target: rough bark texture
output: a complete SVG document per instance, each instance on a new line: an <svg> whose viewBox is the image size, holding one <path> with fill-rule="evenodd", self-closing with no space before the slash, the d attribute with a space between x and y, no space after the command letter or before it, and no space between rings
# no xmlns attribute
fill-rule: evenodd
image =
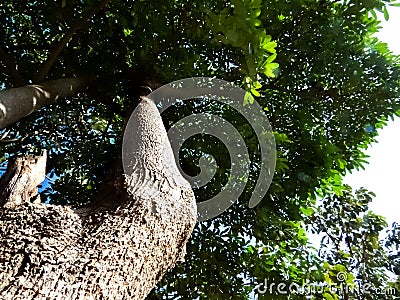
<svg viewBox="0 0 400 300"><path fill-rule="evenodd" d="M81 89L87 86L89 80L86 78L67 78L57 80L49 81L41 84L31 85L0 91L0 129L1 129L15 122L37 110L43 106L50 104L58 99L76 94Z"/></svg>
<svg viewBox="0 0 400 300"><path fill-rule="evenodd" d="M186 243L193 229L196 219L196 206L194 196L189 184L175 172L176 166L173 158L165 158L164 155L170 151L169 145L165 143L166 133L156 107L150 100L145 99L139 105L133 116L140 126L132 134L137 143L134 153L140 163L132 163L132 172L128 174L124 185L119 190L125 194L122 203L113 203L113 199L108 196L102 199L103 206L93 206L78 210L65 207L32 203L32 194L19 198L12 193L4 193L12 196L3 198L3 206L0 210L0 299L143 299L167 270L172 268L177 261L183 259ZM29 159L29 168L36 173L35 169L39 168L41 158ZM37 184L36 176L30 176L32 182L29 186ZM16 176L5 176L4 182L8 181Z"/></svg>
<svg viewBox="0 0 400 300"><path fill-rule="evenodd" d="M40 204L40 197L38 194L38 186L44 181L45 177L46 160L47 156L45 151L43 151L42 155L38 157L34 157L26 156L22 158L17 158L14 164L10 164L10 165L6 172L0 180L0 206L6 205L6 206L10 207L18 205L24 202L28 202L33 201Z"/></svg>

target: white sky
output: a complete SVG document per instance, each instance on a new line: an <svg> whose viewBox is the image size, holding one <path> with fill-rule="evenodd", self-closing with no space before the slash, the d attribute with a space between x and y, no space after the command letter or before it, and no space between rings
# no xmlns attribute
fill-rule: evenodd
<svg viewBox="0 0 400 300"><path fill-rule="evenodd" d="M387 126L378 131L379 135L376 143L369 147L366 153L371 157L368 158L369 164L365 166L365 170L355 171L351 174L346 175L344 182L350 185L354 188L358 188L362 186L374 192L376 197L369 207L373 212L386 217L389 225L395 221L400 222L400 125L400 118L396 118L394 121L390 121ZM400 7L389 7L389 21L381 21L382 28L376 36L382 41L388 44L389 48L395 53L400 55Z"/></svg>

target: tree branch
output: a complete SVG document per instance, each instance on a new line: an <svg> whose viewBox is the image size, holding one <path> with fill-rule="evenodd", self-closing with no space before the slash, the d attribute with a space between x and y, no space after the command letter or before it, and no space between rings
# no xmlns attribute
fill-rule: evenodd
<svg viewBox="0 0 400 300"><path fill-rule="evenodd" d="M16 67L16 64L11 56L0 46L0 60L3 61L7 74L12 77L13 82L15 86L21 86L25 84L25 82L23 78L19 72Z"/></svg>
<svg viewBox="0 0 400 300"><path fill-rule="evenodd" d="M74 23L64 36L55 46L53 50L36 75L33 80L34 83L39 83L43 81L46 77L49 71L56 61L61 53L65 46L76 32L91 18L99 11L105 7L110 0L102 0L99 5L95 7L84 15L81 19Z"/></svg>
<svg viewBox="0 0 400 300"><path fill-rule="evenodd" d="M73 95L87 87L92 78L81 78L69 78L56 80L45 82L39 85L31 85L15 88L7 89L3 91L0 91L0 130L30 114L44 106L50 104L59 99Z"/></svg>
<svg viewBox="0 0 400 300"><path fill-rule="evenodd" d="M143 300L167 271L184 258L186 245L196 222L196 206L194 194L189 184L178 171L167 133L156 105L149 99L142 98L130 121L130 127L125 133L129 135L125 150L129 152L124 158L128 165L128 173L124 173L124 181L120 188L124 202L116 203L117 194L111 195L103 199L106 205L91 204L87 207L75 210L69 207L38 203L37 197L33 198L37 191L37 184L44 179L45 156L41 162L30 158L24 163L9 164L9 170L0 183L0 193L2 185L8 187L3 202L0 197L0 299L122 299ZM17 193L15 186L20 187Z"/></svg>

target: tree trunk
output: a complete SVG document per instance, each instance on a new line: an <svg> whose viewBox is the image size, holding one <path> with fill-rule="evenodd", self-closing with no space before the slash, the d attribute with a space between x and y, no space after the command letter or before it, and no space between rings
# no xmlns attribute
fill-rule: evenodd
<svg viewBox="0 0 400 300"><path fill-rule="evenodd" d="M43 106L50 104L60 98L70 96L75 94L83 88L86 87L89 81L87 78L67 78L65 79L53 80L41 84L31 85L15 88L7 89L3 91L0 91L0 129L4 128L9 125L19 120L37 110Z"/></svg>
<svg viewBox="0 0 400 300"><path fill-rule="evenodd" d="M37 186L44 178L45 153L39 157L19 159L14 164L10 164L6 173L0 181L0 237L0 299L144 299L165 272L173 267L175 263L184 257L186 243L193 229L196 219L196 203L189 183L178 173L172 153L162 121L155 104L151 100L145 99L139 103L130 120L136 125L134 132L127 133L135 145L127 143L124 147L133 147L124 158L124 163L131 166L119 191L125 196L105 195L101 201L84 209L76 210L68 207L40 204L36 198ZM125 199L119 203L113 199Z"/></svg>

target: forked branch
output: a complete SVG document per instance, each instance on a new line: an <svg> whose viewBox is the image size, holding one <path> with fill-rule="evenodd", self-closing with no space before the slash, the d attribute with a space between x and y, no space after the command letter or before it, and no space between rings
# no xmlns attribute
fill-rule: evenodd
<svg viewBox="0 0 400 300"><path fill-rule="evenodd" d="M66 45L70 40L75 33L90 19L99 11L105 7L110 0L101 0L98 5L91 10L86 13L81 19L74 22L70 29L66 33L60 41L56 43L53 50L50 54L47 59L43 64L36 75L33 79L34 83L39 83L43 81L46 77L49 71L54 64L57 60L60 54Z"/></svg>
<svg viewBox="0 0 400 300"><path fill-rule="evenodd" d="M44 159L40 165L31 159L19 161L16 165L10 166L6 176L2 181L13 193L0 204L0 299L125 299L140 300L144 299L166 272L184 257L186 244L193 230L196 220L196 205L194 195L189 183L179 174L165 128L156 106L151 100L142 99L130 120L132 127L125 133L129 136L127 148L133 147L125 158L125 162L130 163L129 173L124 173L126 180L120 191L125 194L125 202L111 206L90 205L85 208L74 210L69 207L37 203L36 198L32 199L36 192L36 186L44 177L45 155L36 159ZM12 189L15 179L22 179L20 172L23 168L25 177L36 178L29 186L30 192L27 196L24 188ZM113 202L117 195L109 195L109 203ZM19 180L18 186L23 187L27 181Z"/></svg>

